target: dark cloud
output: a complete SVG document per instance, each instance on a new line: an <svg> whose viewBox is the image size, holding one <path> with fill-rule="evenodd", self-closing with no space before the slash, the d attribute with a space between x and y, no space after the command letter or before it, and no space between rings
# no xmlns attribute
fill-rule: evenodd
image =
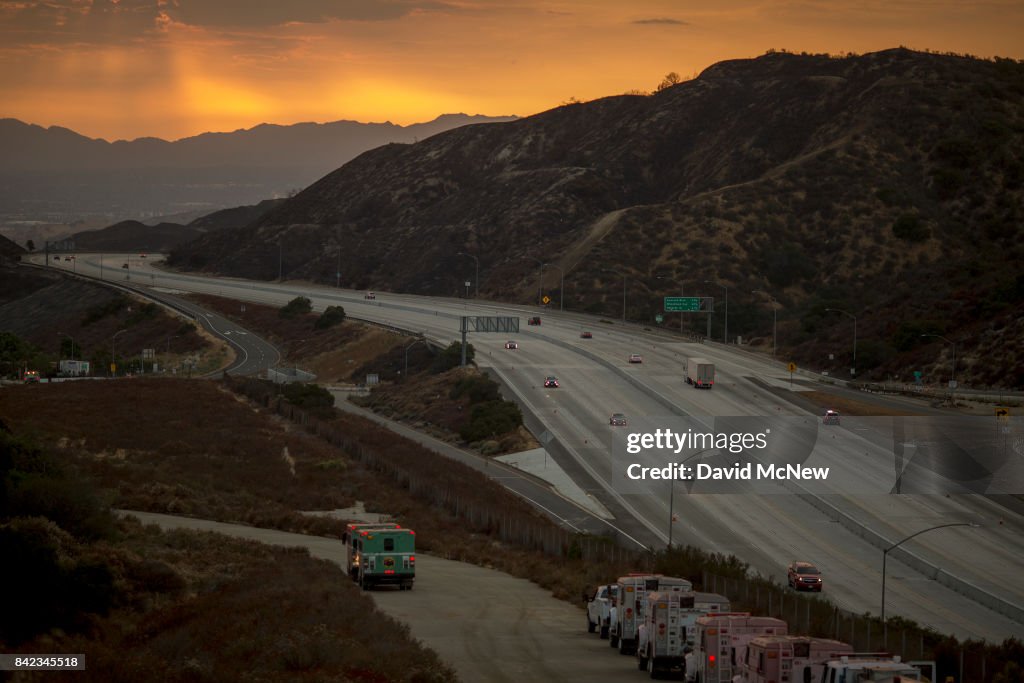
<svg viewBox="0 0 1024 683"><path fill-rule="evenodd" d="M333 20L380 21L397 19L419 10L452 9L442 2L407 0L176 0L168 10L168 14L176 20L190 25L210 27L264 27L277 26L288 23L321 23Z"/></svg>
<svg viewBox="0 0 1024 683"><path fill-rule="evenodd" d="M670 18L648 18L646 19L635 20L631 23L641 25L671 25L686 26L690 25L689 22Z"/></svg>
<svg viewBox="0 0 1024 683"><path fill-rule="evenodd" d="M44 2L0 2L0 30L4 42L9 45L51 43L108 43L114 40L127 40L156 29L162 11L155 0L122 0L116 3L109 0L96 0L87 4L73 0L48 0Z"/></svg>

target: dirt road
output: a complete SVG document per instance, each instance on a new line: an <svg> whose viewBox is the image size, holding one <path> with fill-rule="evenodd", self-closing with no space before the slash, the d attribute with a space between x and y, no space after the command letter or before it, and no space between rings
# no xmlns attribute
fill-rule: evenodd
<svg viewBox="0 0 1024 683"><path fill-rule="evenodd" d="M608 643L587 632L584 612L550 596L548 592L525 580L497 571L425 555L418 555L416 587L411 593L388 588L370 592L382 611L407 624L415 636L453 665L464 682L583 681L590 683L637 680L647 677L636 669L635 658L620 656ZM343 564L345 552L339 540L151 513L130 512L144 522L156 524L164 528L185 528L207 530L284 546L307 547L313 556Z"/></svg>

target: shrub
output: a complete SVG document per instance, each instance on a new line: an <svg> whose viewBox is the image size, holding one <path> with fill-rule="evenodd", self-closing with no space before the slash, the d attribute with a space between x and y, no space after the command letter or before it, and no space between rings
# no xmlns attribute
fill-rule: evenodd
<svg viewBox="0 0 1024 683"><path fill-rule="evenodd" d="M469 375L458 380L451 393L451 399L457 399L464 395L468 395L471 405L500 399L498 385L487 376L479 375Z"/></svg>
<svg viewBox="0 0 1024 683"><path fill-rule="evenodd" d="M461 361L462 346L461 342L452 342L447 348L437 355L431 367L431 371L436 374L439 374L460 365ZM466 357L467 364L472 363L475 355L475 351L472 344L467 344Z"/></svg>
<svg viewBox="0 0 1024 683"><path fill-rule="evenodd" d="M345 318L345 309L341 306L328 306L318 319L314 325L315 329L326 329L342 323Z"/></svg>
<svg viewBox="0 0 1024 683"><path fill-rule="evenodd" d="M334 397L328 390L318 385L314 384L290 383L283 386L282 393L289 402L299 407L307 409L326 408L334 408Z"/></svg>
<svg viewBox="0 0 1024 683"><path fill-rule="evenodd" d="M930 237L930 230L920 221L919 217L913 214L903 214L896 219L892 226L892 231L895 237L911 242L922 242Z"/></svg>
<svg viewBox="0 0 1024 683"><path fill-rule="evenodd" d="M292 318L312 312L312 301L304 296L300 296L293 299L287 304L279 310L279 317Z"/></svg>
<svg viewBox="0 0 1024 683"><path fill-rule="evenodd" d="M469 423L460 430L460 436L467 441L471 442L501 435L509 432L519 427L522 423L522 415L517 405L508 401L498 400L493 400L474 405L471 411Z"/></svg>

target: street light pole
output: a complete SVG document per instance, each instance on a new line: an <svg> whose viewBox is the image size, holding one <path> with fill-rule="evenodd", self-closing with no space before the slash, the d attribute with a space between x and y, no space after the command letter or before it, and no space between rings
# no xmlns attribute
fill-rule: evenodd
<svg viewBox="0 0 1024 683"><path fill-rule="evenodd" d="M540 272L538 278L538 306L542 305L543 270L548 264L535 257L528 257L540 264Z"/></svg>
<svg viewBox="0 0 1024 683"><path fill-rule="evenodd" d="M857 320L856 316L842 309L831 308L827 308L824 310L831 312L838 312L853 318L853 368L855 371L856 365L857 337Z"/></svg>
<svg viewBox="0 0 1024 683"><path fill-rule="evenodd" d="M933 337L941 339L952 345L952 367L951 382L952 388L956 388L955 372L956 370L956 342L953 341L943 336L935 334L922 334L921 337Z"/></svg>
<svg viewBox="0 0 1024 683"><path fill-rule="evenodd" d="M725 316L723 334L723 343L727 345L728 341L728 287L724 285L716 283L710 280L704 280L705 284L710 284L722 287L725 293Z"/></svg>
<svg viewBox="0 0 1024 683"><path fill-rule="evenodd" d="M768 296L773 305L773 347L772 354L774 358L776 354L777 342L777 300L767 292L763 290L752 290L752 293L763 293Z"/></svg>
<svg viewBox="0 0 1024 683"><path fill-rule="evenodd" d="M115 345L116 337L120 334L127 331L127 329L122 329L116 332L115 332L112 338L111 371L111 376L116 376L116 362Z"/></svg>
<svg viewBox="0 0 1024 683"><path fill-rule="evenodd" d="M949 523L930 527L915 533L907 537L883 550L882 584L881 595L881 620L883 624L883 645L885 645L887 640L887 624L885 614L886 570L886 561L889 552L906 542L924 533L938 529L951 527L966 526L974 528L979 528L978 524L967 522L959 522L957 523Z"/></svg>
<svg viewBox="0 0 1024 683"><path fill-rule="evenodd" d="M466 256L473 259L475 263L475 294L474 298L477 299L479 298L479 259L474 255L462 252L458 252L458 255Z"/></svg>
<svg viewBox="0 0 1024 683"><path fill-rule="evenodd" d="M283 249L282 244L279 240L279 274L278 281L281 281L283 278Z"/></svg>

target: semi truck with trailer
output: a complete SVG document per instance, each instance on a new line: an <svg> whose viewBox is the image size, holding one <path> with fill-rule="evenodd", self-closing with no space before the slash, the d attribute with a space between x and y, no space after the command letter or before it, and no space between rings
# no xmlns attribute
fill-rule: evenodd
<svg viewBox="0 0 1024 683"><path fill-rule="evenodd" d="M588 632L593 633L597 630L601 639L607 639L609 636L611 609L618 593L618 584L613 584L599 586L595 593L587 602Z"/></svg>
<svg viewBox="0 0 1024 683"><path fill-rule="evenodd" d="M730 683L739 670L744 660L749 642L758 636L783 635L788 634L788 624L779 618L752 615L748 612L714 614L698 617L695 624L695 646L692 659L694 671L689 676L700 683Z"/></svg>
<svg viewBox="0 0 1024 683"><path fill-rule="evenodd" d="M618 591L617 603L610 623L609 642L610 647L618 647L620 654L629 655L635 654L638 628L643 618L644 596L648 591L680 592L688 594L689 602L686 606L693 607L692 583L685 579L653 574L631 574L617 579Z"/></svg>
<svg viewBox="0 0 1024 683"><path fill-rule="evenodd" d="M745 683L780 683L785 680L794 683L815 683L820 680L826 663L853 654L853 649L849 644L836 640L803 636L784 635L754 637L748 644L743 662L741 676Z"/></svg>
<svg viewBox="0 0 1024 683"><path fill-rule="evenodd" d="M715 379L715 367L713 363L705 358L686 358L686 382L699 389L712 389Z"/></svg>
<svg viewBox="0 0 1024 683"><path fill-rule="evenodd" d="M365 590L382 585L397 585L402 590L412 590L415 579L415 532L410 529L396 528L392 529L358 529L353 534L353 549L355 554L353 560L356 565L356 582Z"/></svg>

